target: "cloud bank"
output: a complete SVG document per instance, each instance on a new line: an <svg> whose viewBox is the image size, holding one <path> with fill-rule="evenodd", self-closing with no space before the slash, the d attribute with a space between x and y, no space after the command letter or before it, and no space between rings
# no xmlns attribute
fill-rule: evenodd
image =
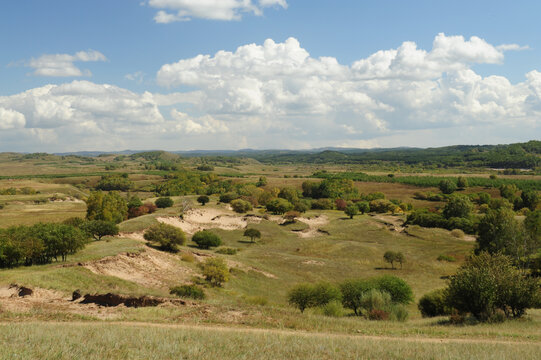
<svg viewBox="0 0 541 360"><path fill-rule="evenodd" d="M46 54L39 57L31 59L26 65L34 69L33 75L47 77L73 77L92 76L91 72L88 70L82 70L75 66L74 62L90 62L107 61L107 58L100 52L94 50L80 51L73 55L65 54Z"/></svg>
<svg viewBox="0 0 541 360"><path fill-rule="evenodd" d="M111 85L99 85L84 80L61 85L49 85L0 99L0 141L5 151L17 145L21 149L88 150L92 149L115 150L130 148L198 149L251 148L304 148L325 146L380 147L399 146L429 146L450 144L506 142L540 138L541 98L541 72L533 70L526 74L524 81L514 84L502 76L481 76L473 70L478 64L501 64L505 59L505 51L522 49L516 44L493 45L477 37L448 36L440 34L434 38L432 50L421 49L413 42L405 42L396 49L382 50L346 66L333 57L313 58L294 37L280 43L269 39L262 44L246 44L233 51L221 51L213 55L200 55L162 66L156 76L157 83L164 88L164 94L136 93ZM9 140L13 138L23 139L16 144ZM193 91L179 91L188 88Z"/></svg>
<svg viewBox="0 0 541 360"><path fill-rule="evenodd" d="M288 8L287 0L261 0L257 1L247 0L148 0L148 6L155 8L160 9L154 18L155 22L164 24L181 21L188 21L194 18L228 21L241 19L243 14L250 13L260 16L263 14L263 9L269 7L277 7Z"/></svg>

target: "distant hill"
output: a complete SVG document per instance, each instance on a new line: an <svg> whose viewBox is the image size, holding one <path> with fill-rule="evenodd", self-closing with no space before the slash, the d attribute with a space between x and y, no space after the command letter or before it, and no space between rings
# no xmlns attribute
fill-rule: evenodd
<svg viewBox="0 0 541 360"><path fill-rule="evenodd" d="M369 164L379 162L416 165L439 165L449 167L455 167L459 166L476 167L533 169L541 166L541 141L533 140L528 142L505 145L460 145L426 149L418 148L387 148L371 149L337 148L332 147L306 150L255 150L251 149L233 150L200 150L167 152L163 151L138 151L128 150L116 152L80 152L57 154L62 155L97 156L104 154L111 154L128 155L133 158L141 158L153 161L174 161L176 156L192 157L221 156L252 158L264 163L307 163L324 164L328 163L347 164Z"/></svg>

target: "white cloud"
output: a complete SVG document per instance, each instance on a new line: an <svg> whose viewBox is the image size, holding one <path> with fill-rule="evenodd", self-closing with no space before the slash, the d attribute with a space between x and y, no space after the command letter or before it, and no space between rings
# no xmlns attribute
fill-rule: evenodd
<svg viewBox="0 0 541 360"><path fill-rule="evenodd" d="M181 133L190 134L211 134L224 133L229 131L229 129L224 122L215 119L209 115L204 116L198 119L193 119L187 114L181 112L175 109L170 112L172 117L176 122L175 129Z"/></svg>
<svg viewBox="0 0 541 360"><path fill-rule="evenodd" d="M439 33L435 38L431 50L419 49L414 42L404 42L398 49L382 50L349 66L340 64L334 57L313 58L293 37L279 44L269 39L262 45L251 44L242 46L233 52L220 51L213 56L201 55L162 66L157 75L158 84L170 88L188 86L198 90L177 98L193 103L193 111L211 116L226 123L235 122L230 128L241 134L282 133L281 137L274 141L292 144L301 143L301 139L311 139L312 145L326 138L326 145L333 143L363 142L368 139L390 135L399 131L438 129L461 126L474 126L483 135L479 128L484 124L502 130L524 125L531 131L538 131L538 119L541 102L541 72L528 73L525 83L513 84L501 76L480 76L471 69L474 64L501 64L504 59L504 51L518 49L518 45L494 46L477 37L448 36ZM273 147L267 136L264 144L254 142L254 147Z"/></svg>
<svg viewBox="0 0 541 360"><path fill-rule="evenodd" d="M165 24L173 22L183 21L187 21L193 18L197 18L228 21L241 19L244 13L252 13L259 16L263 14L263 9L267 7L277 7L288 8L287 0L259 0L257 4L249 0L148 0L148 5L154 8L160 9L154 17L155 22Z"/></svg>
<svg viewBox="0 0 541 360"><path fill-rule="evenodd" d="M6 130L11 129L20 128L24 127L25 123L25 119L24 115L16 111L10 109L6 109L0 106L0 130Z"/></svg>
<svg viewBox="0 0 541 360"><path fill-rule="evenodd" d="M91 76L91 72L88 70L81 70L73 63L78 62L88 62L107 61L107 59L102 53L92 50L87 51L80 51L73 55L67 54L46 54L36 58L31 59L26 65L34 69L33 75L37 76L54 77L72 77Z"/></svg>

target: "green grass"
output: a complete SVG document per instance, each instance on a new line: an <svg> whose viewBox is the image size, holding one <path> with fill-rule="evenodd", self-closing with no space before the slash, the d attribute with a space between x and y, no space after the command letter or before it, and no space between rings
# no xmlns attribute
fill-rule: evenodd
<svg viewBox="0 0 541 360"><path fill-rule="evenodd" d="M290 359L444 359L466 358L485 359L536 359L541 348L541 343L506 343L450 340L442 341L429 341L413 338L385 338L323 334L269 331L250 331L220 328L163 327L144 324L46 323L0 324L0 342L10 345L0 347L0 359L28 359L32 358L61 359L208 359L255 359L259 360Z"/></svg>

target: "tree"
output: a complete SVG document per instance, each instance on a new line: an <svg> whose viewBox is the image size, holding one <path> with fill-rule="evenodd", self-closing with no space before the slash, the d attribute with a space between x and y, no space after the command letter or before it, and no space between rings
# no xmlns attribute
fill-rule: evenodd
<svg viewBox="0 0 541 360"><path fill-rule="evenodd" d="M146 231L144 235L144 239L151 243L157 244L159 248L165 251L178 252L178 245L185 245L186 239L184 233L181 229L167 224L160 223L152 226Z"/></svg>
<svg viewBox="0 0 541 360"><path fill-rule="evenodd" d="M205 279L208 282L213 286L220 287L229 280L229 271L225 262L222 258L215 258L213 257L206 260L201 266L202 272Z"/></svg>
<svg viewBox="0 0 541 360"><path fill-rule="evenodd" d="M270 201L266 206L267 210L277 215L281 215L293 209L294 206L288 201L284 199L280 198Z"/></svg>
<svg viewBox="0 0 541 360"><path fill-rule="evenodd" d="M138 196L134 195L135 196L130 197L127 203L128 209L136 208L142 206L143 204L141 200Z"/></svg>
<svg viewBox="0 0 541 360"><path fill-rule="evenodd" d="M268 182L267 183L267 178L264 176L260 176L258 182L256 184L257 187L262 187L266 186Z"/></svg>
<svg viewBox="0 0 541 360"><path fill-rule="evenodd" d="M532 211L534 211L537 207L541 200L539 195L536 191L532 190L528 190L530 191L524 191L521 193L522 205Z"/></svg>
<svg viewBox="0 0 541 360"><path fill-rule="evenodd" d="M299 199L299 193L296 189L289 187L285 187L280 189L280 191L278 195L279 198L285 199L291 203L296 203Z"/></svg>
<svg viewBox="0 0 541 360"><path fill-rule="evenodd" d="M448 219L453 217L464 218L468 218L474 207L473 204L468 196L460 194L455 194L450 196L448 201L443 211L443 215Z"/></svg>
<svg viewBox="0 0 541 360"><path fill-rule="evenodd" d="M203 206L210 201L209 197L206 195L202 195L197 198L197 202L198 202Z"/></svg>
<svg viewBox="0 0 541 360"><path fill-rule="evenodd" d="M384 260L392 265L392 269L394 269L394 262L397 262L397 253L393 251L386 251L383 256Z"/></svg>
<svg viewBox="0 0 541 360"><path fill-rule="evenodd" d="M290 211L289 211L284 214L285 224L295 223L297 218L301 216L300 212L292 210Z"/></svg>
<svg viewBox="0 0 541 360"><path fill-rule="evenodd" d="M430 292L422 296L418 304L418 308L421 313L423 317L433 317L437 316L450 315L452 311L448 303L448 293L447 289L438 289Z"/></svg>
<svg viewBox="0 0 541 360"><path fill-rule="evenodd" d="M261 232L258 230L253 228L249 228L247 229L246 229L243 235L243 236L248 237L250 237L252 243L256 242L253 240L256 238L261 238Z"/></svg>
<svg viewBox="0 0 541 360"><path fill-rule="evenodd" d="M464 176L459 176L457 180L457 187L462 190L463 190L468 187L468 182L467 178L463 177Z"/></svg>
<svg viewBox="0 0 541 360"><path fill-rule="evenodd" d="M308 284L301 284L296 286L288 292L287 296L289 304L296 307L303 313L305 309L314 306L314 289L312 285Z"/></svg>
<svg viewBox="0 0 541 360"><path fill-rule="evenodd" d="M522 251L523 237L523 230L519 223L515 218L515 213L511 210L507 208L500 208L496 210L489 210L485 216L480 221L478 228L477 248L475 252L479 253L485 251L494 254L500 252L513 256L517 260L524 255Z"/></svg>
<svg viewBox="0 0 541 360"><path fill-rule="evenodd" d="M107 221L99 220L90 220L81 225L81 228L85 231L96 240L99 241L105 236L113 236L118 235L119 231L119 227L115 223Z"/></svg>
<svg viewBox="0 0 541 360"><path fill-rule="evenodd" d="M357 205L353 204L349 204L344 211L346 215L350 217L350 219L353 219L354 216L357 215L359 210L358 209Z"/></svg>
<svg viewBox="0 0 541 360"><path fill-rule="evenodd" d="M235 199L230 202L230 204L233 210L238 213L244 213L252 210L252 206L251 203L242 199Z"/></svg>
<svg viewBox="0 0 541 360"><path fill-rule="evenodd" d="M411 287L402 279L398 277L390 275L385 275L373 279L374 287L380 291L384 291L390 294L391 298L394 303L404 304L408 304L412 302L414 297Z"/></svg>
<svg viewBox="0 0 541 360"><path fill-rule="evenodd" d="M365 201L361 201L356 204L360 212L363 214L370 212L370 207L369 202Z"/></svg>
<svg viewBox="0 0 541 360"><path fill-rule="evenodd" d="M211 247L216 247L221 245L221 240L219 236L209 231L205 230L201 231L199 231L195 233L192 237L192 241L196 243L200 249L208 249Z"/></svg>
<svg viewBox="0 0 541 360"><path fill-rule="evenodd" d="M536 299L539 293L539 286L535 278L526 278L513 266L510 258L501 254L491 254L484 252L477 256L472 256L458 271L450 280L448 290L450 305L461 312L471 313L475 317L483 321L490 319L497 309L504 311L507 316L519 317L523 315L526 309L535 305Z"/></svg>
<svg viewBox="0 0 541 360"><path fill-rule="evenodd" d="M333 301L341 301L342 295L339 288L334 285L327 282L321 282L313 285L313 298L312 302L314 306L324 306Z"/></svg>
<svg viewBox="0 0 541 360"><path fill-rule="evenodd" d="M504 198L505 198L511 202L513 202L515 198L515 194L519 191L515 184L502 184L499 189L500 193L500 195Z"/></svg>
<svg viewBox="0 0 541 360"><path fill-rule="evenodd" d="M445 194L451 194L456 191L457 187L456 183L451 180L447 179L445 179L440 181L439 186L440 191Z"/></svg>
<svg viewBox="0 0 541 360"><path fill-rule="evenodd" d="M119 191L127 191L132 188L133 184L128 178L128 174L123 174L121 175L116 174L110 175L102 176L101 180L97 183L96 189L106 191L110 191L114 190Z"/></svg>
<svg viewBox="0 0 541 360"><path fill-rule="evenodd" d="M159 197L155 202L156 207L159 208L166 208L171 207L174 205L174 201L169 197Z"/></svg>
<svg viewBox="0 0 541 360"><path fill-rule="evenodd" d="M86 202L87 204L87 220L97 220L110 221L115 223L119 223L123 221L127 218L128 211L128 207L125 199L121 197L119 193L114 191L106 193L100 191L92 192Z"/></svg>

